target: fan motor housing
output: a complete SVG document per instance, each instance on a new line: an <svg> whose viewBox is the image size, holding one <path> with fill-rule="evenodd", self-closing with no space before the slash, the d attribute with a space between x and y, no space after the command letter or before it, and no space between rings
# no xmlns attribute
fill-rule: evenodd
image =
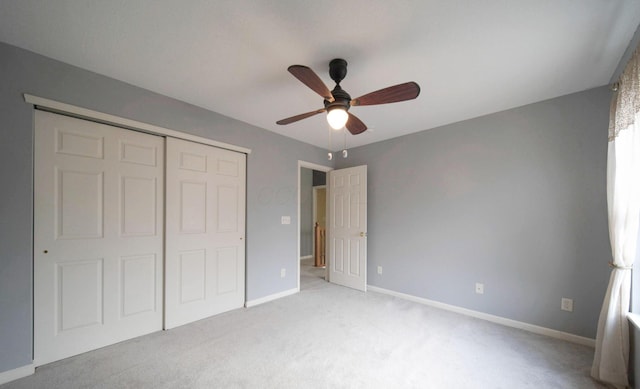
<svg viewBox="0 0 640 389"><path fill-rule="evenodd" d="M337 58L330 61L329 68L329 73L331 78L336 84L335 88L331 91L334 101L330 102L326 100L324 102L325 108L329 111L336 108L342 108L347 111L350 107L351 96L340 87L340 82L346 77L347 71L347 61L343 59Z"/></svg>
<svg viewBox="0 0 640 389"><path fill-rule="evenodd" d="M326 110L329 111L333 109L338 107L343 108L346 112L350 107L351 96L345 91L338 85L337 85L331 92L334 98L334 102L329 102L328 100L324 100L324 105Z"/></svg>

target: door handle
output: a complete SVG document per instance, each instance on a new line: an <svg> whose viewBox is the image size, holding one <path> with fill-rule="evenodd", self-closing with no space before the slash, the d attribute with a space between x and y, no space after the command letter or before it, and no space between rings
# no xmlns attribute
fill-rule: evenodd
<svg viewBox="0 0 640 389"><path fill-rule="evenodd" d="M360 232L360 237L367 237L367 233L365 232Z"/></svg>

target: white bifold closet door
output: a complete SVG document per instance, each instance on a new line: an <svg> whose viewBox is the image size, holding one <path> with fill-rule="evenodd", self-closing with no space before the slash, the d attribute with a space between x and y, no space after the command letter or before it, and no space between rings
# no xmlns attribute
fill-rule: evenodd
<svg viewBox="0 0 640 389"><path fill-rule="evenodd" d="M244 241L245 225L246 154L167 137L166 194L167 203L166 210L165 308L165 328L171 328L243 306L245 298L245 245Z"/></svg>
<svg viewBox="0 0 640 389"><path fill-rule="evenodd" d="M164 138L41 111L35 111L34 218L34 363L39 365L162 329L163 232L164 180Z"/></svg>

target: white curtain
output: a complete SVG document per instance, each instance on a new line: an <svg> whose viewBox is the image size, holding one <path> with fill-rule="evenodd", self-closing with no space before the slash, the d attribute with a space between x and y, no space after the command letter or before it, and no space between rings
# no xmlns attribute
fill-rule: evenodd
<svg viewBox="0 0 640 389"><path fill-rule="evenodd" d="M611 264L613 268L598 323L595 354L591 374L595 379L606 382L620 388L628 387L629 331L626 315L629 309L631 286L631 269L635 260L640 220L640 68L639 48L637 49L626 67L620 80L618 90L612 101L609 132L607 176L607 192L609 231L613 260Z"/></svg>

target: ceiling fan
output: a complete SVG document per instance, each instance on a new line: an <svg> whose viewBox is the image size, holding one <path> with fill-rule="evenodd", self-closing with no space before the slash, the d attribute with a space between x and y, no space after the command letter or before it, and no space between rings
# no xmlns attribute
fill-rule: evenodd
<svg viewBox="0 0 640 389"><path fill-rule="evenodd" d="M415 82L409 82L392 86L369 93L354 99L340 86L340 82L344 79L347 73L347 62L343 59L333 59L329 65L329 73L332 80L337 84L331 92L313 70L306 66L300 65L293 65L288 67L288 71L301 82L324 98L324 108L283 119L275 122L280 125L286 125L327 111L327 119L331 127L337 130L346 127L351 134L356 135L368 130L366 125L354 115L348 112L350 107L355 106L377 105L398 102L414 99L420 94L420 86Z"/></svg>

